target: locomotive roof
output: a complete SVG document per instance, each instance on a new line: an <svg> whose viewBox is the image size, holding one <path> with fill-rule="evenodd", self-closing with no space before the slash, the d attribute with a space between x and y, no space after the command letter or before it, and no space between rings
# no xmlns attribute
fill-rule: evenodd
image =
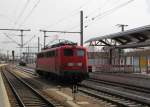
<svg viewBox="0 0 150 107"><path fill-rule="evenodd" d="M62 39L59 39L56 41L57 40L53 41L57 43L51 45L47 45L46 48L42 49L45 50L46 49L58 47L68 45L75 45L76 47L77 43L74 43L74 42ZM52 43L53 43L53 42L52 41Z"/></svg>
<svg viewBox="0 0 150 107"><path fill-rule="evenodd" d="M64 45L62 46L50 48L45 49L38 53L46 52L50 50L53 50L63 48L70 48L74 47L78 48L82 49L80 48L85 49L85 47L76 45Z"/></svg>
<svg viewBox="0 0 150 107"><path fill-rule="evenodd" d="M65 41L66 42L62 42L52 45L51 48L53 48L63 46L68 45L73 46L77 46L77 43L76 43Z"/></svg>

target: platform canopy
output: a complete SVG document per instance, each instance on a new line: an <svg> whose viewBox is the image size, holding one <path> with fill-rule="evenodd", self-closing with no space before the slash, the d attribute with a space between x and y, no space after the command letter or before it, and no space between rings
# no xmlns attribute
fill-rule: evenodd
<svg viewBox="0 0 150 107"><path fill-rule="evenodd" d="M146 25L148 26L145 26L128 30L121 32L116 33L103 36L92 38L86 41L85 43L90 43L90 46L106 46L118 48L132 48L143 47L150 46L150 25Z"/></svg>

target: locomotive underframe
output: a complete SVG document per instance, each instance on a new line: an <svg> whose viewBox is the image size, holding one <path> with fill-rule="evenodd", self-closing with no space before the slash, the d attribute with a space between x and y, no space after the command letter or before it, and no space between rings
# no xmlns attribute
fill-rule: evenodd
<svg viewBox="0 0 150 107"><path fill-rule="evenodd" d="M72 71L68 70L70 71L64 70L60 71L59 74L57 74L53 72L49 72L44 70L36 69L36 72L41 76L45 76L45 77L54 79L65 80L76 82L80 82L85 79L87 79L89 76L87 72L86 71L78 70L70 70Z"/></svg>

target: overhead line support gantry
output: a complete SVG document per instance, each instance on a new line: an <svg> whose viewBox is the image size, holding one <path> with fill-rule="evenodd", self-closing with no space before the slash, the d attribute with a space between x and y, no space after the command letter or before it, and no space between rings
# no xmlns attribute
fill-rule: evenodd
<svg viewBox="0 0 150 107"><path fill-rule="evenodd" d="M20 59L21 57L21 47L22 49L24 45L23 40L23 35L24 37L23 32L26 31L30 31L30 29L0 29L0 30L9 31L20 31L21 35L20 33L21 40L21 44L19 44L20 48Z"/></svg>
<svg viewBox="0 0 150 107"><path fill-rule="evenodd" d="M80 35L80 45L83 46L83 11L80 11L80 32L76 32L64 31L57 31L45 30L41 30L39 31L44 33L44 47L45 49L46 40L46 36L47 38L46 33L47 32L51 32L64 33L79 33Z"/></svg>
<svg viewBox="0 0 150 107"><path fill-rule="evenodd" d="M20 31L21 33L20 37L21 35L21 42L20 46L22 49L23 45L23 35L24 37L23 32L26 31L30 31L30 29L0 29L1 30L14 31Z"/></svg>

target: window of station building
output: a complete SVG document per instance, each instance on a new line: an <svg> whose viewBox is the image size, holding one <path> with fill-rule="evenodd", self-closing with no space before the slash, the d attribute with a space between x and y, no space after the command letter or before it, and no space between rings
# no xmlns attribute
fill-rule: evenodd
<svg viewBox="0 0 150 107"><path fill-rule="evenodd" d="M77 51L77 56L84 56L85 53L84 50L80 49L78 50Z"/></svg>
<svg viewBox="0 0 150 107"><path fill-rule="evenodd" d="M64 49L64 56L73 56L73 50L71 49Z"/></svg>

